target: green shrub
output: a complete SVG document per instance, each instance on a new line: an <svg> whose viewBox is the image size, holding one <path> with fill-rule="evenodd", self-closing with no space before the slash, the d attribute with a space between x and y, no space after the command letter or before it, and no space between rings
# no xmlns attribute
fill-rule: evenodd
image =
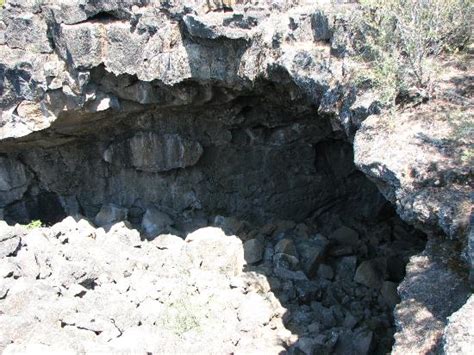
<svg viewBox="0 0 474 355"><path fill-rule="evenodd" d="M42 227L43 225L41 221L42 220L33 220L27 225L25 226L29 229L33 229Z"/></svg>
<svg viewBox="0 0 474 355"><path fill-rule="evenodd" d="M413 88L417 89L419 93L429 96L437 73L437 59L443 53L451 53L463 48L471 40L473 0L360 0L361 11L353 21L354 31L356 35L355 46L360 59L368 63L368 68L359 75L370 81L375 86L384 90L384 101L388 104L393 103L397 94L401 91Z"/></svg>

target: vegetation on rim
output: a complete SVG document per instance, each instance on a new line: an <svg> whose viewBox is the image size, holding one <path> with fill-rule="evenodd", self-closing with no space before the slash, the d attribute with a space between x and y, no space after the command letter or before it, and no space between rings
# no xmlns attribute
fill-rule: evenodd
<svg viewBox="0 0 474 355"><path fill-rule="evenodd" d="M441 55L451 55L466 48L471 41L473 0L422 0L418 1L400 0L360 0L361 13L353 19L352 24L356 38L355 45L360 61L367 63L367 68L357 74L357 80L359 84L368 83L382 92L382 103L388 106L395 104L396 99L408 94L427 99L432 95L439 70L439 59Z"/></svg>

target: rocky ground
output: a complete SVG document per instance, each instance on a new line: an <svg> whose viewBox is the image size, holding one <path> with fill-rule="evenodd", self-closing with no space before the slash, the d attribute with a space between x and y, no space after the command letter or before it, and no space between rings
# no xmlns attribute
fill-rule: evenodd
<svg viewBox="0 0 474 355"><path fill-rule="evenodd" d="M68 218L50 228L0 225L1 274L0 307L1 348L4 353L70 352L173 353L278 353L287 351L296 354L331 353L348 354L384 353L390 349L394 331L391 313L398 300L396 288L404 273L404 266L410 255L423 247L423 240L412 230L395 223L375 225L360 232L343 225L326 235L316 232L316 225L279 221L256 228L243 221L218 216L211 221L212 227L200 228L183 238L169 234L145 239L126 222L120 222L98 229L80 216Z"/></svg>
<svg viewBox="0 0 474 355"><path fill-rule="evenodd" d="M359 69L348 24L357 7L352 1L238 1L231 11L206 7L203 0L179 1L106 0L72 2L51 0L8 0L0 12L0 218L12 224L38 220L53 224L68 216L85 215L47 228L30 229L0 225L1 286L0 303L1 346L6 352L99 351L135 350L140 351L224 352L385 353L390 349L403 354L437 351L473 353L471 323L473 309L467 274L471 268L471 288L474 283L474 229L472 225L472 76L468 65L447 70L435 100L378 117L380 106L374 91L358 88L348 74ZM428 243L409 227L384 213L388 203L379 192L394 205L400 218L428 233ZM206 218L219 214L238 218ZM306 223L282 222L289 219Z"/></svg>

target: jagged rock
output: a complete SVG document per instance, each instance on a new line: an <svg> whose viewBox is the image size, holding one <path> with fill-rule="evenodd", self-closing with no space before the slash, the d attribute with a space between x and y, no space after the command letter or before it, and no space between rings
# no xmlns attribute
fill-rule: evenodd
<svg viewBox="0 0 474 355"><path fill-rule="evenodd" d="M331 266L324 264L320 264L318 268L317 276L325 279L332 280L334 277L334 272Z"/></svg>
<svg viewBox="0 0 474 355"><path fill-rule="evenodd" d="M398 295L397 288L398 284L389 281L385 281L382 286L380 291L382 296L386 302L390 307L393 307L400 302L400 298Z"/></svg>
<svg viewBox="0 0 474 355"><path fill-rule="evenodd" d="M316 275L318 268L324 257L328 243L326 240L321 237L321 238L310 240L304 240L300 242L296 245L300 258L302 268L308 277L313 277Z"/></svg>
<svg viewBox="0 0 474 355"><path fill-rule="evenodd" d="M0 207L2 207L13 201L18 200L26 190L30 177L30 175L22 163L16 160L0 156Z"/></svg>
<svg viewBox="0 0 474 355"><path fill-rule="evenodd" d="M240 306L238 312L238 317L241 323L240 327L242 330L247 331L266 324L269 322L273 314L272 310L266 302L264 302L263 297L255 293L249 293L245 298L243 302Z"/></svg>
<svg viewBox="0 0 474 355"><path fill-rule="evenodd" d="M474 323L472 322L474 315L474 296L471 296L463 307L462 307L448 318L448 324L443 335L443 350L444 354L470 354L474 349Z"/></svg>
<svg viewBox="0 0 474 355"><path fill-rule="evenodd" d="M21 239L18 237L10 237L12 238L5 239L1 241L0 242L0 258L5 258L3 257L11 256L16 253L19 249L21 245Z"/></svg>
<svg viewBox="0 0 474 355"><path fill-rule="evenodd" d="M326 328L335 327L336 323L337 322L332 309L325 307L319 302L311 302L311 307L315 313L315 315L319 322Z"/></svg>
<svg viewBox="0 0 474 355"><path fill-rule="evenodd" d="M299 349L302 353L306 355L310 355L314 354L315 342L313 339L307 337L303 337L299 339L298 340L294 346Z"/></svg>
<svg viewBox="0 0 474 355"><path fill-rule="evenodd" d="M140 246L141 242L140 233L136 230L131 227L129 223L121 221L121 222L113 224L110 228L108 232L105 236L105 238L109 238L112 241L117 241L126 245L134 247Z"/></svg>
<svg viewBox="0 0 474 355"><path fill-rule="evenodd" d="M393 354L405 354L409 352L427 352L437 348L441 345L439 341L442 336L449 316L462 307L471 293L464 277L450 268L446 262L446 253L450 254L449 243L444 245L437 241L429 241L425 250L421 253L412 257L407 265L405 278L398 288L401 301L396 307L394 313L397 330L393 350Z"/></svg>
<svg viewBox="0 0 474 355"><path fill-rule="evenodd" d="M231 235L238 235L240 236L243 231L245 227L245 223L237 218L233 217L217 216L213 219L213 224L217 227L221 228L226 234Z"/></svg>
<svg viewBox="0 0 474 355"><path fill-rule="evenodd" d="M244 257L247 264L253 264L258 262L262 260L263 256L264 249L264 245L262 241L258 239L251 239L243 243L244 253Z"/></svg>
<svg viewBox="0 0 474 355"><path fill-rule="evenodd" d="M352 280L354 276L354 274L356 270L357 261L357 257L355 256L345 256L340 259L336 267L336 277L337 279L348 280Z"/></svg>
<svg viewBox="0 0 474 355"><path fill-rule="evenodd" d="M335 349L335 354L369 354L371 349L371 345L373 340L373 334L371 331L362 329L357 329L352 332L347 332L340 335Z"/></svg>
<svg viewBox="0 0 474 355"><path fill-rule="evenodd" d="M359 241L359 236L357 232L350 228L343 226L336 230L328 236L328 239L336 242L339 244L344 245L357 246L357 245Z"/></svg>
<svg viewBox="0 0 474 355"><path fill-rule="evenodd" d="M127 216L127 209L122 208L118 206L110 204L106 204L108 205L103 205L98 213L95 217L95 223L99 226L107 226L112 224L118 222L126 220Z"/></svg>
<svg viewBox="0 0 474 355"><path fill-rule="evenodd" d="M297 295L298 299L303 303L309 303L315 300L320 299L322 291L321 290L321 286L314 282L306 281L294 281L294 285Z"/></svg>
<svg viewBox="0 0 474 355"><path fill-rule="evenodd" d="M109 163L123 167L133 167L138 170L150 172L161 172L179 168L183 168L196 164L203 152L203 148L199 143L188 140L178 135L166 135L160 136L151 132L138 133L126 141L115 143L108 147L104 154L104 160Z"/></svg>
<svg viewBox="0 0 474 355"><path fill-rule="evenodd" d="M372 288L379 289L382 287L385 276L386 264L386 260L382 258L372 259L374 260L363 261L358 267L354 276L354 281L364 285Z"/></svg>
<svg viewBox="0 0 474 355"><path fill-rule="evenodd" d="M144 232L148 237L153 238L168 231L169 228L173 223L172 219L165 213L155 208L148 208L145 213L142 220L141 226Z"/></svg>
<svg viewBox="0 0 474 355"><path fill-rule="evenodd" d="M274 247L275 253L281 253L289 255L296 257L298 257L298 255L294 244L292 240L290 239L285 239L287 238L280 240Z"/></svg>
<svg viewBox="0 0 474 355"><path fill-rule="evenodd" d="M347 81L353 65L350 40L355 37L347 23L358 5L284 1L234 5L231 12L205 11L202 0L163 2L131 1L47 2L8 0L0 14L0 211L9 224L48 217L47 225L79 211L92 220L101 206L119 202L118 208L132 211L130 222L141 226L149 238L172 231L173 220L154 205L176 218L222 214L264 223L285 219L264 231L263 235L293 239L298 253L267 247L261 269L278 279L282 301L298 302L293 282L317 276L322 262L335 267L335 283L318 278L324 285L340 283L340 287L329 287L324 302L347 304L356 317L375 318L367 306L381 297L363 287L352 287L357 261L381 255L388 260L406 260L417 237L407 243L394 234L380 237L381 244L390 244L393 236L404 251L391 258L392 250L362 237L365 227L346 221L361 232L361 237L346 236L334 238L338 246L328 251L326 239L295 228L295 221L315 221L325 234L348 219L378 223L391 214L384 211L386 201L354 165L369 176L406 221L436 234L440 229L454 241L467 241L471 169L468 161L453 159L464 154L464 146L447 153L446 144L451 138L437 133L453 131L449 120L411 120L417 109L399 116L389 131L384 120L370 115L377 112L376 97ZM213 300L210 284L219 284L218 299L225 299L231 291L237 300L230 305L236 309L242 299L241 287L229 288L229 277L241 274L242 245L219 232L219 238L199 238L158 246L140 240L125 224L107 231L93 228L87 221L67 219L43 238L25 243L3 273L17 282L27 278L37 306L23 309L23 318L0 317L1 327L13 350L29 349L21 341L46 344L38 350L65 349L81 353L90 351L121 352L130 341L132 351L188 352L217 344L211 336L229 334L223 353L263 349L255 344L260 332L245 328L254 338L243 338L233 317L225 324L212 318L209 324L187 307L189 300ZM117 335L112 328L86 330L70 325L58 329L63 312L85 306L83 313L107 314L123 335L104 344L98 333ZM153 329L137 326L133 307L150 297L174 308L166 313L160 337L152 337ZM400 338L420 340L422 351L430 348L432 338L439 337L444 320L432 328L410 323L420 334ZM433 297L452 313L462 302L461 280L449 297ZM343 334L335 332L314 341L314 352L330 352ZM360 265L355 280L380 288L379 273ZM386 280L401 281L403 265L387 269ZM217 301L206 305L214 308L207 314L228 314L229 306ZM175 347L182 337L199 341L195 348ZM427 314L419 303L412 308L404 304L412 314ZM20 307L26 298L11 299L10 289L6 300ZM44 285L54 285L54 292L34 293ZM72 292L76 283L87 289L86 294ZM333 213L341 216L337 223L327 222ZM65 343L57 348L48 343L59 339ZM271 345L275 340L270 337L257 340ZM195 334L197 322L206 332ZM429 317L439 321L449 314ZM257 236L246 233L243 241ZM191 277L189 284L179 277ZM171 338L172 345L160 342Z"/></svg>
<svg viewBox="0 0 474 355"><path fill-rule="evenodd" d="M193 265L204 270L216 271L229 276L238 276L242 271L244 261L244 257L242 243L236 236L227 236L220 228L212 227L206 227L198 230L188 235L185 240L186 244L186 251Z"/></svg>
<svg viewBox="0 0 474 355"><path fill-rule="evenodd" d="M151 241L151 243L159 249L162 250L168 250L166 249L174 250L178 250L183 247L184 243L183 239L177 236L169 234L163 234L158 236Z"/></svg>

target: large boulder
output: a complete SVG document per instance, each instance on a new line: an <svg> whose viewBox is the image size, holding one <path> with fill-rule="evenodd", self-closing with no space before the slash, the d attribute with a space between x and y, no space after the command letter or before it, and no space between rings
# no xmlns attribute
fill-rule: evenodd
<svg viewBox="0 0 474 355"><path fill-rule="evenodd" d="M236 276L241 273L244 263L244 255L242 243L236 236L227 236L220 228L212 227L206 227L198 230L188 235L185 240L186 244L186 252L190 260L191 266L199 269L217 272L229 276Z"/></svg>

